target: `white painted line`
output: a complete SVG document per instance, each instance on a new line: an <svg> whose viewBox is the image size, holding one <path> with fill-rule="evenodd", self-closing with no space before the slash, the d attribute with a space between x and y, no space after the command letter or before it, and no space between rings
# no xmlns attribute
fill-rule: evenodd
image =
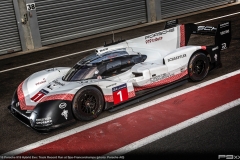
<svg viewBox="0 0 240 160"><path fill-rule="evenodd" d="M54 60L63 58L75 55L80 54L84 52L92 51L95 49L89 49L87 50L86 50L70 54L54 58L53 58L46 60L41 61L29 64L21 66L8 69L0 71L0 73L2 73L13 70L26 67L42 63Z"/></svg>
<svg viewBox="0 0 240 160"><path fill-rule="evenodd" d="M197 116L168 128L156 133L137 141L123 147L111 152L106 154L107 155L122 155L139 148L143 146L151 143L164 137L181 130L206 119L223 112L239 105L240 105L240 98L231 102L221 106L209 111Z"/></svg>
<svg viewBox="0 0 240 160"><path fill-rule="evenodd" d="M102 124L110 121L124 116L135 112L152 106L154 105L170 99L178 96L192 91L209 85L236 75L240 74L240 70L238 70L233 72L202 83L199 84L185 89L157 99L151 101L140 105L130 109L114 114L110 116L106 117L78 127L62 133L48 138L34 143L6 153L0 156L11 156L20 154L33 149L41 146L58 140L69 136L74 134L88 129Z"/></svg>
<svg viewBox="0 0 240 160"><path fill-rule="evenodd" d="M222 16L210 19L198 22L194 23L197 24L202 23L215 20L218 19L219 19L231 16L235 15L240 14L240 12L235 12L237 13L234 13Z"/></svg>
<svg viewBox="0 0 240 160"><path fill-rule="evenodd" d="M46 60L33 63L21 66L8 69L0 71L0 73L2 73L17 69L26 67L31 66L33 65L42 63L54 60L63 58L78 54L85 52L94 50L96 48L92 48L94 49L91 49L83 51L70 54L54 58ZM238 14L240 14L240 12L236 12L236 13L226 15L210 19L194 23L197 24L210 21L222 18L227 17Z"/></svg>

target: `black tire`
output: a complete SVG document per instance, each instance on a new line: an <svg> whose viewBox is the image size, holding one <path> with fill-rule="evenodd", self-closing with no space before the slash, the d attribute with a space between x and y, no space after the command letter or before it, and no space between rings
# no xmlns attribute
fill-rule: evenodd
<svg viewBox="0 0 240 160"><path fill-rule="evenodd" d="M188 65L188 70L189 78L193 81L200 81L204 79L207 75L209 71L209 60L207 56L204 53L198 52L194 54L191 58Z"/></svg>
<svg viewBox="0 0 240 160"><path fill-rule="evenodd" d="M103 96L101 92L96 88L91 86L87 86L79 90L76 94L73 100L73 104L72 109L73 109L73 113L76 119L84 121L89 121L94 119L98 117L102 111L103 110L104 102Z"/></svg>

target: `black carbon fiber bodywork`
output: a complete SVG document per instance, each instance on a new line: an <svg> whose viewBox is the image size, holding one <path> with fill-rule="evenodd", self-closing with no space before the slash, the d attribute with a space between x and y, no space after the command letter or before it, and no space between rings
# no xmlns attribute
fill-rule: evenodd
<svg viewBox="0 0 240 160"><path fill-rule="evenodd" d="M35 110L21 110L21 109L18 104L18 98L16 93L15 91L12 101L11 105L8 108L12 115L26 125L38 131L48 131L65 125L74 121L76 120L73 116L72 111L72 103L71 101L61 100L53 100L40 103L33 109Z"/></svg>

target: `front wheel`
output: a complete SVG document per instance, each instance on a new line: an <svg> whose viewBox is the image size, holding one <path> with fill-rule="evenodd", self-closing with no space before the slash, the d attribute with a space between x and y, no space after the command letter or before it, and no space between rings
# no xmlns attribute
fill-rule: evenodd
<svg viewBox="0 0 240 160"><path fill-rule="evenodd" d="M103 109L104 101L102 93L96 88L91 86L87 86L79 90L76 94L73 100L73 104L72 109L73 107L73 113L76 118L76 119L86 121L92 120L99 116Z"/></svg>
<svg viewBox="0 0 240 160"><path fill-rule="evenodd" d="M188 67L189 78L193 81L200 81L204 79L207 75L209 71L209 61L208 57L203 53L200 52L196 53L191 57L191 58L189 62Z"/></svg>

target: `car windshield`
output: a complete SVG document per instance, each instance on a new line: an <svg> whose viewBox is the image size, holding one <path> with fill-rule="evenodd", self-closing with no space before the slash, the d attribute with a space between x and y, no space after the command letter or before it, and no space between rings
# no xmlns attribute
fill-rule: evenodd
<svg viewBox="0 0 240 160"><path fill-rule="evenodd" d="M66 75L64 76L63 80L68 81L76 81L86 79L94 78L95 74L96 70L97 72L97 67L95 66L86 66L88 65L84 66L76 65L74 67L70 69Z"/></svg>
<svg viewBox="0 0 240 160"><path fill-rule="evenodd" d="M93 53L84 58L77 63L79 65L91 64L95 64L103 62L111 59L124 56L128 56L129 55L126 51L126 49L119 49L117 50L111 51L103 53L104 54L99 55L95 53Z"/></svg>
<svg viewBox="0 0 240 160"><path fill-rule="evenodd" d="M104 53L100 55L99 55L95 53L89 55L81 60L71 68L63 78L64 81L78 81L88 79L104 79L110 76L115 76L113 75L119 74L129 69L135 64L145 61L146 57L145 55L139 55L141 54L133 55L129 55L126 51L125 49L118 49L120 50L116 50L109 52Z"/></svg>

